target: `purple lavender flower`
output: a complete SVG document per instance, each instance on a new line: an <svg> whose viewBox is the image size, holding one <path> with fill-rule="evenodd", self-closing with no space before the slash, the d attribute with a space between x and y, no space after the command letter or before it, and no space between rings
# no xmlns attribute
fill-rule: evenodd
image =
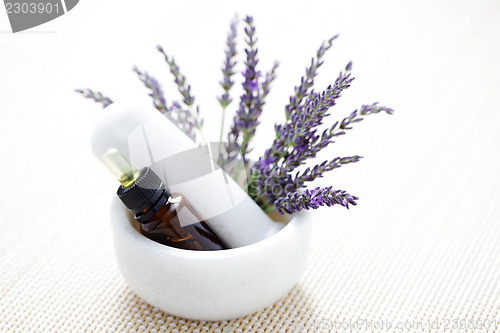
<svg viewBox="0 0 500 333"><path fill-rule="evenodd" d="M330 48L337 35L324 42L317 51L300 82L294 89L294 93L285 107L286 119L284 123L275 125L276 137L271 146L253 165L247 165L247 154L251 151L250 143L254 136L265 101L270 91L271 83L276 79L277 61L264 77L257 68L258 62L255 32L252 16L247 16L244 20L246 24L245 28L246 42L243 76L243 90L228 138L226 149L227 156L219 155L219 163L224 166L230 161L241 156L245 172L249 172L249 179L245 186L250 196L266 212L276 209L281 213L292 213L305 209L316 209L321 206L341 205L347 208L351 205L356 205L357 198L342 190L334 190L330 187L307 189L306 184L343 165L358 162L362 157L357 155L330 159L301 171L295 170L333 143L336 137L343 135L367 115L384 112L392 115L393 109L375 103L362 106L343 119L332 124L323 129L323 123L343 91L348 88L354 79L351 75L352 63L348 63L332 85L320 93L313 91L315 77L323 62L323 57ZM163 113L194 140L203 122L199 115L199 107L195 105L195 100L191 90L174 59L169 57L159 45L158 50L162 53L169 67L182 98L183 105L175 101L169 106L158 81L147 73L134 68L140 79L150 90L155 107ZM227 38L221 85L223 89L222 95L217 98L223 109L220 141L222 142L225 114L225 110L232 101L229 92L234 85L237 27L236 17L231 23L230 31ZM85 97L90 98L104 106L111 104L112 100L97 92L87 89L77 91ZM234 179L238 180L241 167L229 169Z"/></svg>
<svg viewBox="0 0 500 333"><path fill-rule="evenodd" d="M181 74L180 70L173 57L171 58L168 56L162 47L158 45L157 48L159 52L163 55L165 60L169 66L171 72L174 77L174 81L176 84L179 91L183 98L183 102L188 110L189 114L182 108L173 108L179 112L179 117L185 117L187 126L184 130L190 132L189 136L194 139L196 136L195 128L201 136L202 134L201 129L203 125L203 119L200 117L199 106L194 107L195 99L191 92L191 86L187 84L185 76Z"/></svg>
<svg viewBox="0 0 500 333"><path fill-rule="evenodd" d="M168 65L169 65L170 71L174 77L174 81L177 86L179 91L183 97L183 102L189 107L193 105L195 101L194 96L191 95L191 86L187 85L185 76L181 74L180 70L173 57L171 58L167 55L163 48L158 44L157 48L160 53L162 53Z"/></svg>
<svg viewBox="0 0 500 333"><path fill-rule="evenodd" d="M311 64L306 70L306 74L301 79L300 85L295 87L295 95L290 97L290 102L285 108L287 119L289 119L291 114L297 109L312 88L314 84L314 79L317 75L317 71L323 63L322 59L325 54L331 47L333 42L339 35L335 35L326 42L327 43L323 42L316 54L316 57L311 59Z"/></svg>
<svg viewBox="0 0 500 333"><path fill-rule="evenodd" d="M103 108L104 108L113 103L113 101L109 98L105 96L100 92L98 91L94 91L90 89L78 89L74 91L78 93L79 93L85 98L91 99L97 103L101 104Z"/></svg>
<svg viewBox="0 0 500 333"><path fill-rule="evenodd" d="M236 16L231 23L230 27L230 31L227 37L225 55L225 59L222 70L223 75L223 79L220 83L224 91L223 95L217 98L224 110L232 101L229 95L230 90L234 84L233 76L235 73L234 68L237 62L235 59L237 52L236 47L237 29L238 20ZM224 123L224 117L221 122Z"/></svg>
<svg viewBox="0 0 500 333"><path fill-rule="evenodd" d="M301 173L297 173L295 177L293 182L295 183L297 188L303 187L306 182L310 182L322 177L324 173L331 171L342 166L346 164L358 162L362 157L357 155L353 156L347 157L337 157L329 161L325 161L318 165L315 165L312 169L308 167L308 168Z"/></svg>
<svg viewBox="0 0 500 333"><path fill-rule="evenodd" d="M262 76L261 72L259 71L257 71L253 77L253 79L248 79L248 87L250 92L253 93L258 93L259 86L259 82L258 81ZM249 78L252 77L252 73L248 69L241 73L245 78Z"/></svg>
<svg viewBox="0 0 500 333"><path fill-rule="evenodd" d="M327 116L329 108L334 106L342 91L348 88L353 79L347 72L341 73L333 85L328 87L323 93L319 94L311 92L307 98L303 106L299 106L290 116L290 119L283 125L275 125L276 138L273 142L271 148L267 150L262 158L255 164L255 168L260 170L266 165L260 161L274 160L274 164L280 163L280 166L290 172L298 166L302 164L307 158L314 157L317 152L317 144L320 136L316 134L316 127L322 124L323 118Z"/></svg>
<svg viewBox="0 0 500 333"><path fill-rule="evenodd" d="M225 55L225 59L222 70L223 75L223 79L220 83L224 91L224 92L221 96L217 98L222 107L221 122L219 140L219 152L218 161L220 165L226 166L229 162L229 156L226 160L223 155L222 143L224 132L226 114L226 109L232 101L232 99L229 94L230 90L234 84L233 76L235 72L234 68L237 62L235 59L237 54L236 46L237 30L238 19L236 16L231 23L230 27L230 31L227 37ZM232 152L236 151L238 147L226 145L226 150L231 149Z"/></svg>
<svg viewBox="0 0 500 333"><path fill-rule="evenodd" d="M240 99L240 104L235 116L233 122L228 138L229 144L226 148L228 155L235 154L234 150L238 150L242 157L244 164L246 164L246 155L250 152L249 143L255 134L255 130L259 123L259 118L262 112L262 108L264 103L259 82L261 75L257 68L258 61L257 56L258 50L256 47L255 27L251 16L247 16L244 20L247 25L245 29L247 47L245 50L246 56L243 87L244 92ZM265 84L268 91L272 77L269 77L269 82Z"/></svg>
<svg viewBox="0 0 500 333"><path fill-rule="evenodd" d="M293 137L289 145L299 147L293 152L286 152L283 156L282 166L289 169L290 171L302 164L308 159L314 158L319 151L327 146L328 144L324 137L317 134L317 127L322 125L324 118L329 116L328 110L335 105L343 90L349 88L351 83L355 79L347 72L341 72L335 83L319 95L312 91L306 99L303 106L299 106L297 110L290 116L291 126L283 128Z"/></svg>
<svg viewBox="0 0 500 333"><path fill-rule="evenodd" d="M325 141L330 143L332 138L337 136L344 135L346 130L352 129L352 124L362 121L364 118L360 116L365 116L382 112L389 114L393 114L394 113L393 109L383 106L379 106L377 102L368 105L364 105L358 110L353 111L349 116L344 118L340 123L338 122L334 123L329 129L324 132L322 137Z"/></svg>
<svg viewBox="0 0 500 333"><path fill-rule="evenodd" d="M192 116L192 115L189 111L182 108L177 102L173 102L171 106L167 106L163 91L157 80L146 72L142 72L136 66L132 69L138 75L140 80L145 84L145 86L151 90L150 96L152 97L154 106L187 135L192 139L196 141L196 129L200 126L198 120ZM95 92L91 89L75 90L85 97L91 99L105 107L114 102L110 98L106 97L100 92Z"/></svg>
<svg viewBox="0 0 500 333"><path fill-rule="evenodd" d="M269 168L260 170L253 168L247 184L248 193L265 211L269 208L277 198L284 196L287 193L296 190L297 187L291 174L288 173L283 169L279 167Z"/></svg>
<svg viewBox="0 0 500 333"><path fill-rule="evenodd" d="M187 110L183 109L179 104L180 103L174 101L172 105L168 106L162 89L157 79L145 72L140 71L135 65L133 70L144 84L151 91L149 96L152 97L154 106L180 129L193 140L196 141L196 130L199 126L197 119Z"/></svg>
<svg viewBox="0 0 500 333"><path fill-rule="evenodd" d="M179 103L174 101L171 106L168 107L165 116L170 120L180 129L195 142L197 139L196 133L200 125L198 125L198 119L194 118L191 112L181 107Z"/></svg>
<svg viewBox="0 0 500 333"><path fill-rule="evenodd" d="M163 91L160 85L154 76L150 76L147 72L143 72L139 70L135 65L132 70L138 75L141 82L143 82L145 86L151 90L149 96L153 98L154 105L160 112L165 113L168 111Z"/></svg>
<svg viewBox="0 0 500 333"><path fill-rule="evenodd" d="M341 121L337 122L319 134L318 128L329 114L329 109L335 105L342 92L349 87L354 78L350 74L353 63L349 62L345 68L345 71L340 73L335 82L320 94L311 91L296 104L294 108L289 108L290 113L284 125L275 125L276 138L272 145L254 165L250 180L251 184L260 184L256 186L249 186L249 195L267 211L283 203L279 200L290 193L297 193L306 183L322 177L324 173L335 169L345 164L357 162L361 157L356 155L349 157L338 157L307 169L302 174L298 172L292 177L293 171L308 160L316 157L318 152L334 142L332 138L344 134L346 130L351 129L353 123L361 121L363 116L384 111L391 114L393 109L380 106L376 103L362 106L359 112L355 111ZM276 193L275 188L281 188L282 192ZM304 89L304 94L308 91Z"/></svg>
<svg viewBox="0 0 500 333"><path fill-rule="evenodd" d="M262 87L261 104L264 105L265 101L264 101L270 91L270 87L271 83L275 80L277 76L276 73L277 69L279 66L279 62L275 61L270 71L266 73L266 77L264 82L262 83Z"/></svg>
<svg viewBox="0 0 500 333"><path fill-rule="evenodd" d="M342 190L332 190L332 186L322 188L318 187L312 190L306 190L302 192L296 191L287 193L286 196L278 198L274 204L277 210L281 214L286 213L290 214L305 209L316 209L322 206L327 206L340 205L349 208L349 204L353 205L357 205L356 201L358 198Z"/></svg>

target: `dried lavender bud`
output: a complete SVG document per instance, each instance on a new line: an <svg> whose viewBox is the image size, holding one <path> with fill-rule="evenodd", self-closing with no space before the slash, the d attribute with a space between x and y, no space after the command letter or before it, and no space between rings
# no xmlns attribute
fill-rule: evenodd
<svg viewBox="0 0 500 333"><path fill-rule="evenodd" d="M303 186L305 182L309 182L322 177L324 173L331 171L342 166L346 164L358 162L362 157L357 155L353 156L347 157L337 157L329 161L325 161L318 165L315 165L312 169L308 167L307 169L302 172L302 174L297 173L296 177L294 179L294 183L297 188L299 188Z"/></svg>
<svg viewBox="0 0 500 333"><path fill-rule="evenodd" d="M242 113L235 115L233 122L233 126L229 135L229 142L226 147L227 156L225 164L233 158L237 157L239 151L243 157L243 160L246 164L245 155L251 151L248 147L248 143L253 137L255 134L255 130L259 123L257 120L261 113L265 103L265 99L270 91L271 84L277 77L276 73L279 63L276 61L270 71L266 73L265 81L261 85L261 91L259 91L257 98L256 107L250 110L251 115L246 119L251 119L248 123L241 119ZM240 128L246 129L248 130L243 130L243 134L248 133L248 138L243 137L243 142L247 144L243 146L243 150L238 141ZM258 83L252 83L252 89L258 89ZM242 97L241 100L248 100L248 97ZM257 73L258 77L260 77L260 72ZM251 131L247 129L251 127ZM240 104L240 111L241 109L241 102Z"/></svg>
<svg viewBox="0 0 500 333"><path fill-rule="evenodd" d="M335 35L326 42L323 42L316 54L316 57L311 59L311 64L306 70L305 76L301 77L300 85L295 87L295 95L290 97L290 102L285 108L286 117L289 119L291 115L298 107L302 102L304 98L308 95L314 84L314 79L317 75L317 71L323 63L322 59L325 54L331 47L333 42L339 35ZM346 71L351 71L347 69L346 67Z"/></svg>
<svg viewBox="0 0 500 333"><path fill-rule="evenodd" d="M240 99L240 104L235 116L233 122L228 138L229 145L226 148L228 155L235 154L231 149L236 149L240 151L244 164L246 161L246 156L250 151L248 145L255 134L255 130L259 122L259 118L262 111L262 104L261 93L259 87L259 79L261 75L256 69L258 62L257 55L258 51L256 47L255 27L253 24L253 17L247 16L244 21L247 25L245 29L247 47L245 50L246 56L243 87L244 92Z"/></svg>
<svg viewBox="0 0 500 333"><path fill-rule="evenodd" d="M364 105L358 110L353 111L349 116L343 119L340 123L338 122L334 123L328 131L324 133L326 140L328 140L332 143L331 138L345 134L345 130L349 130L352 129L352 124L362 121L364 118L360 116L365 116L382 112L386 112L388 114L393 114L393 109L383 106L378 106L378 101L369 105Z"/></svg>
<svg viewBox="0 0 500 333"><path fill-rule="evenodd" d="M158 82L154 77L149 75L147 72L143 72L139 70L135 65L132 70L138 75L141 82L143 82L145 86L151 90L150 97L152 97L154 105L160 112L165 113L168 111L163 91L160 86Z"/></svg>
<svg viewBox="0 0 500 333"><path fill-rule="evenodd" d="M196 141L196 128L198 128L197 119L193 117L189 111L182 109L178 102L174 102L169 108L160 85L157 80L146 72L142 72L136 66L132 69L138 76L145 86L151 90L150 97L152 97L154 106L187 135L192 139Z"/></svg>
<svg viewBox="0 0 500 333"><path fill-rule="evenodd" d="M338 157L315 166L311 169L307 168L302 174L298 172L294 177L290 176L297 167L303 164L309 159L315 158L319 152L333 142L333 137L344 134L344 130L351 129L350 125L355 122L361 121L361 116L384 111L392 114L392 109L379 106L375 103L371 105L363 105L358 114L357 110L342 121L323 131L321 135L317 133L317 128L322 124L325 117L329 116L328 110L335 105L343 90L348 88L353 80L350 73L353 64L349 62L345 68L345 72L340 73L334 84L320 94L311 91L290 115L289 119L282 125L275 125L276 138L271 147L254 165L250 180L255 184L261 184L249 191L250 196L266 210L272 209L269 204L274 203L288 193L295 192L304 186L305 182L311 181L323 176L324 173L335 169L342 165L359 161L360 156L344 157ZM281 192L276 192L277 187L283 189Z"/></svg>
<svg viewBox="0 0 500 333"><path fill-rule="evenodd" d="M98 91L94 91L90 89L78 89L74 92L80 93L83 97L88 98L93 100L97 103L99 103L102 105L103 109L114 102L109 98L105 96L100 92Z"/></svg>
<svg viewBox="0 0 500 333"><path fill-rule="evenodd" d="M174 59L169 57L161 46L157 45L157 49L163 55L165 60L169 66L171 72L174 77L174 81L176 84L179 91L183 98L183 102L188 109L189 115L181 108L173 108L179 112L179 117L185 117L184 121L186 125L184 131L189 131L189 135L192 139L196 137L195 127L202 136L201 129L203 125L203 119L200 117L199 106L194 107L195 98L191 94L191 86L187 84L185 76L181 74L180 70Z"/></svg>
<svg viewBox="0 0 500 333"><path fill-rule="evenodd" d="M165 115L169 119L188 136L195 142L197 138L196 134L199 127L198 122L197 124L197 119L193 117L190 111L182 108L178 102L173 102L171 106L169 106Z"/></svg>
<svg viewBox="0 0 500 333"><path fill-rule="evenodd" d="M279 65L280 64L276 61L271 69L266 75L265 81L262 83L262 87L261 104L264 105L264 101L270 91L270 86L272 82L276 79L277 75L276 76L276 71Z"/></svg>
<svg viewBox="0 0 500 333"><path fill-rule="evenodd" d="M219 152L218 161L220 165L226 166L229 162L229 161L233 156L225 158L223 155L223 139L226 115L225 114L226 109L232 101L229 92L234 84L233 76L235 73L234 68L237 62L235 59L237 54L236 45L237 29L238 19L236 16L231 23L230 27L230 31L227 37L225 55L225 59L222 70L223 76L223 80L219 82L225 92L221 96L217 98L222 108L219 142ZM239 148L227 145L225 150L232 149L229 151L234 152Z"/></svg>
<svg viewBox="0 0 500 333"><path fill-rule="evenodd" d="M248 193L265 211L270 205L271 207L276 199L283 196L288 192L295 191L297 187L292 176L284 170L278 167L271 169L265 169L263 170L253 169L248 181L247 188Z"/></svg>
<svg viewBox="0 0 500 333"><path fill-rule="evenodd" d="M255 164L255 168L260 170L268 168L279 163L288 173L304 162L307 158L315 156L322 143L317 144L320 137L316 133L316 127L322 124L323 118L328 115L327 112L330 107L334 106L342 91L348 88L354 79L348 73L340 73L335 83L320 94L311 92L303 106L299 106L284 125L275 125L276 138L273 142L271 148L267 150L262 158Z"/></svg>
<svg viewBox="0 0 500 333"><path fill-rule="evenodd" d="M227 37L225 55L225 59L222 70L223 75L223 79L220 83L224 91L223 95L217 98L219 102L224 109L232 102L232 100L229 95L230 90L234 84L232 77L235 73L234 68L237 62L235 58L237 54L236 46L237 30L238 19L235 17L231 23L230 31Z"/></svg>
<svg viewBox="0 0 500 333"><path fill-rule="evenodd" d="M316 209L321 206L327 206L340 205L349 209L349 204L353 205L357 205L356 201L354 201L359 199L342 190L334 190L330 187L322 188L318 187L315 189L310 190L308 189L302 192L297 191L288 193L283 197L278 198L274 203L278 212L282 214L285 212L289 214L305 209L307 210L312 209Z"/></svg>
<svg viewBox="0 0 500 333"><path fill-rule="evenodd" d="M162 53L166 61L170 68L170 72L174 75L174 81L177 86L179 91L183 97L183 102L189 107L193 105L195 101L194 96L191 95L191 86L187 85L185 76L181 74L180 70L173 57L171 58L168 56L162 47L158 45L157 47L158 51Z"/></svg>
<svg viewBox="0 0 500 333"><path fill-rule="evenodd" d="M329 116L328 112L330 108L334 106L341 95L341 92L350 87L351 82L355 79L347 72L341 72L335 83L320 94L312 93L306 98L303 106L299 106L296 112L297 114L292 114L290 119L292 126L289 133L292 135L292 139L288 144L295 149L293 152L288 152L283 155L283 166L290 171L303 164L306 159L314 158L319 151L327 146L329 142L326 141L324 137L316 134L316 128L322 124L324 118Z"/></svg>

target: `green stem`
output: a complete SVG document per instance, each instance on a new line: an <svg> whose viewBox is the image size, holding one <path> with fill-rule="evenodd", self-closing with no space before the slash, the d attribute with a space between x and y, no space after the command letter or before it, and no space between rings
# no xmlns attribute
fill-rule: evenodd
<svg viewBox="0 0 500 333"><path fill-rule="evenodd" d="M218 161L220 165L222 154L222 141L224 130L225 118L225 114L226 108L225 105L222 109L221 126L220 130L219 143L219 152Z"/></svg>
<svg viewBox="0 0 500 333"><path fill-rule="evenodd" d="M268 213L274 210L276 210L276 208L273 204L271 207L264 206L268 208L263 209L265 213Z"/></svg>
<svg viewBox="0 0 500 333"><path fill-rule="evenodd" d="M244 163L245 163L246 159L246 155L245 154L246 148L248 144L249 140L248 134L244 131L243 134L243 141L240 150L241 155Z"/></svg>
<svg viewBox="0 0 500 333"><path fill-rule="evenodd" d="M243 170L246 170L246 162L247 164L245 153L246 147L248 143L248 137L247 133L243 132L243 141L240 149L240 153L242 158L243 166ZM239 179L239 177L241 169L237 167L234 178L237 179Z"/></svg>
<svg viewBox="0 0 500 333"><path fill-rule="evenodd" d="M250 178L246 183L243 188L246 192L248 192L248 188L249 184L251 184L252 183L254 179L256 179L253 173L250 176Z"/></svg>
<svg viewBox="0 0 500 333"><path fill-rule="evenodd" d="M196 130L197 129L199 136L201 142L198 144L202 145L207 144L207 142L202 130L201 126L195 126Z"/></svg>

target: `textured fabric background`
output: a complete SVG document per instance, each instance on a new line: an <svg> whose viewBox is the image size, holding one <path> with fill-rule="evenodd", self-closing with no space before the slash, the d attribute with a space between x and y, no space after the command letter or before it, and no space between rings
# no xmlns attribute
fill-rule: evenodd
<svg viewBox="0 0 500 333"><path fill-rule="evenodd" d="M70 14L39 29L55 33L0 34L1 57L0 74L0 331L45 332L325 332L346 331L491 332L500 331L500 8L499 2L370 2L299 4L280 5L257 1L246 5L223 2L217 10L212 3L153 3L148 8L125 6L114 16L107 17L116 3L82 1ZM281 120L283 107L309 60L322 40L336 32L343 33L318 76L318 87L326 86L348 60L353 58L356 81L336 108L337 119L363 104L378 100L396 109L395 116L377 115L361 123L321 158L359 154L366 157L359 163L336 170L318 182L346 190L360 197L359 205L348 210L338 207L315 210L312 253L304 278L285 298L257 313L228 322L198 322L172 316L145 303L125 284L115 263L108 214L110 201L117 187L115 180L90 154L89 137L94 118L103 110L73 94L72 89L89 86L118 97L131 91L146 94L129 69L134 62L162 76L162 81L169 81L168 72L153 50L156 43L168 44L171 53L176 54L202 105L208 129L216 139L220 112L215 100L225 32L233 12L255 14L263 69L277 57L283 64L263 115L263 129L257 133L256 155L270 143L273 122ZM200 62L197 43L206 51ZM182 31L171 28L185 22ZM155 5L165 11L150 11Z"/></svg>

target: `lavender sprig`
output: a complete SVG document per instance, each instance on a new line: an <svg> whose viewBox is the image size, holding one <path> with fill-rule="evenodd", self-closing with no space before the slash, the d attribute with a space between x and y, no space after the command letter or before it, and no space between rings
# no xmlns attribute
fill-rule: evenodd
<svg viewBox="0 0 500 333"><path fill-rule="evenodd" d="M222 70L223 75L223 79L220 83L221 87L223 88L224 92L221 96L217 98L223 109L223 110L233 101L229 94L230 90L234 84L233 76L235 73L234 68L237 62L235 58L237 54L236 46L237 30L238 19L234 18L230 26L230 31L227 37L225 55L225 59Z"/></svg>
<svg viewBox="0 0 500 333"><path fill-rule="evenodd" d="M79 93L85 98L91 99L93 100L97 103L101 104L103 108L104 108L113 103L113 100L105 96L100 92L98 91L94 91L90 89L76 89L75 92Z"/></svg>
<svg viewBox="0 0 500 333"><path fill-rule="evenodd" d="M221 123L219 139L219 163L224 166L228 162L223 160L222 149L222 145L225 123L225 114L226 109L232 101L232 99L228 93L234 84L233 76L235 73L234 68L237 62L235 58L237 54L236 46L237 28L238 20L236 16L231 23L230 27L230 31L227 37L225 55L225 59L222 70L223 75L223 79L220 83L224 91L224 92L221 96L217 98L221 106L222 106Z"/></svg>
<svg viewBox="0 0 500 333"><path fill-rule="evenodd" d="M273 205L274 201L283 196L287 193L295 191L298 188L291 174L287 173L284 169L277 167L273 169L268 168L262 169L252 168L248 183L247 184L247 191L249 195L254 201L258 203L261 208L266 211Z"/></svg>
<svg viewBox="0 0 500 333"><path fill-rule="evenodd" d="M292 113L289 120L283 125L275 125L276 138L270 149L268 149L255 165L256 169L274 168L279 165L289 171L293 170L304 162L307 158L314 157L318 150L324 144L316 144L320 138L316 133L316 127L322 124L324 117L328 116L328 110L336 104L336 100L340 97L341 92L349 87L354 78L347 71L341 73L333 85L328 87L325 91L320 94L312 92L307 98L305 104Z"/></svg>
<svg viewBox="0 0 500 333"><path fill-rule="evenodd" d="M264 210L269 211L276 208L274 204L279 198L284 197L287 193L291 193L299 190L304 187L306 182L314 181L315 179L323 177L324 173L331 171L346 164L358 162L363 157L357 155L346 157L337 157L329 161L325 161L317 165L312 168L308 168L302 172L298 172L293 177L290 172L284 168L278 167L273 170L268 169L261 171L254 170L252 174L252 186L249 186L248 193Z"/></svg>
<svg viewBox="0 0 500 333"><path fill-rule="evenodd" d="M349 204L353 205L357 205L356 201L358 198L342 190L332 190L332 186L322 188L318 187L311 190L308 189L302 192L296 191L287 193L286 196L278 198L274 203L277 210L280 214L286 213L290 214L305 209L307 210L312 209L316 209L322 206L327 206L340 205L349 209Z"/></svg>
<svg viewBox="0 0 500 333"><path fill-rule="evenodd" d="M337 35L331 37L326 43L324 41L316 53L316 57L311 59L311 64L306 70L306 74L301 79L301 85L294 87L295 95L290 97L290 103L285 107L285 111L287 119L290 119L291 114L296 111L299 106L302 102L304 98L308 95L314 84L314 79L317 75L318 68L323 64L322 58L331 47L334 40L339 36Z"/></svg>
<svg viewBox="0 0 500 333"><path fill-rule="evenodd" d="M393 109L387 107L381 106L380 107L377 102L370 105L362 105L359 111L357 109L340 122L335 122L330 128L323 131L320 139L313 142L308 150L302 154L302 159L314 158L319 151L327 147L329 144L334 143L333 138L344 135L346 130L352 129L352 124L362 121L364 116L381 112L385 112L388 114L393 114ZM362 157L358 156L353 156L355 157L341 158L336 158L329 163L346 162L341 164L356 162ZM295 167L299 165L297 158L301 154L297 154L289 165ZM354 160L350 159L354 158Z"/></svg>
<svg viewBox="0 0 500 333"><path fill-rule="evenodd" d="M279 66L279 62L275 61L270 71L266 73L266 77L264 82L262 84L262 95L260 96L261 100L261 105L264 105L265 101L265 99L269 93L271 84L276 78L277 76L276 71Z"/></svg>
<svg viewBox="0 0 500 333"><path fill-rule="evenodd" d="M365 116L382 112L386 112L388 114L393 114L394 112L392 108L387 107L378 105L378 101L369 105L362 105L360 109L352 112L349 116L344 118L340 123L338 122L334 123L331 128L324 132L323 137L330 142L334 142L330 139L337 136L344 135L346 130L352 129L352 125L365 119L361 116Z"/></svg>
<svg viewBox="0 0 500 333"><path fill-rule="evenodd" d="M293 181L297 189L303 186L305 182L309 182L322 177L324 173L331 171L342 166L346 164L358 162L362 157L357 155L353 156L345 157L337 157L329 161L325 161L318 165L315 165L312 169L308 167L308 168L301 173L301 175L298 171Z"/></svg>
<svg viewBox="0 0 500 333"><path fill-rule="evenodd" d="M315 209L321 206L341 205L347 208L351 205L356 205L357 198L342 190L334 190L330 187L305 189L306 184L343 165L358 162L362 157L357 155L330 159L301 171L295 170L307 161L316 157L319 152L333 143L336 137L343 135L367 115L383 112L392 114L394 110L374 103L362 106L340 121L336 122L320 132L320 127L343 91L349 87L354 78L350 74L352 63L349 63L333 84L320 94L314 91L314 82L326 52L330 49L337 35L322 43L305 72L285 108L286 122L275 126L276 137L271 146L257 162L252 165L247 165L247 154L251 152L250 143L254 136L264 104L276 75L277 63L266 74L264 79L257 69L258 63L255 30L252 17L248 16L244 19L246 40L243 91L236 114L228 136L227 156L219 156L219 161L223 167L234 158L241 156L244 168L240 163L230 164L229 172L238 182L240 170L250 171L250 178L245 186L253 200L266 212L276 209L281 213L292 213L305 209ZM158 81L147 73L134 68L139 78L149 89L155 107L192 138L196 140L197 130L201 130L202 122L190 88L175 61L166 54L162 47L158 46L158 50L163 54L182 98L182 103L175 102L168 104ZM223 92L217 99L222 107L222 115L220 143L222 140L226 109L233 100L229 93L234 84L236 59L237 18L231 22L230 32L227 37L224 63L222 68L223 78L220 82ZM106 106L112 103L111 99L89 89L76 91L84 96Z"/></svg>
<svg viewBox="0 0 500 333"><path fill-rule="evenodd" d="M265 209L285 193L299 189L303 184L297 184L294 180L290 181L290 174L295 168L304 163L306 159L314 157L319 150L318 147L327 145L317 141L321 138L316 133L316 127L322 124L324 117L328 116L328 111L330 107L334 106L342 91L348 88L353 79L346 69L346 72L341 72L333 85L328 87L322 94L311 92L303 105L299 106L284 125L275 125L276 138L272 145L254 165L250 176L248 193L255 201L263 203ZM284 181L292 184L285 190L283 186ZM345 68L350 70L350 64ZM280 191L274 191L278 187Z"/></svg>
<svg viewBox="0 0 500 333"><path fill-rule="evenodd" d="M171 58L167 55L163 48L158 44L157 48L159 52L163 55L165 60L169 66L171 72L174 77L174 81L176 84L179 91L183 98L183 102L189 109L191 114L189 118L194 127L199 130L201 135L201 130L203 123L203 119L200 117L199 106L194 107L195 99L191 92L191 86L187 84L185 76L181 74L180 70L173 57Z"/></svg>
<svg viewBox="0 0 500 333"><path fill-rule="evenodd" d="M344 71L346 72L341 72L335 83L320 94L316 94L313 90L306 99L303 106L299 106L297 113L291 116L292 123L299 124L293 131L294 139L291 143L294 147L294 151L284 154L283 159L282 166L291 171L302 164L308 159L314 158L320 150L325 148L330 142L325 135L320 136L316 134L316 128L322 124L325 117L329 116L328 110L336 105L337 100L341 97L341 92L350 87L350 83L355 79L350 75L349 70ZM350 70L350 62L345 68ZM298 122L293 120L296 118L301 120Z"/></svg>
<svg viewBox="0 0 500 333"><path fill-rule="evenodd" d="M340 122L336 122L333 126L323 131L321 135L317 135L317 127L322 124L324 118L329 116L328 110L336 104L337 99L341 97L341 92L349 87L353 79L350 74L353 65L349 63L345 68L345 72L341 72L334 84L320 94L311 91L302 105L298 105L296 110L290 115L290 119L283 125L275 125L276 137L273 144L255 164L250 179L251 184L261 184L249 190L250 196L267 210L272 209L268 206L284 195L298 190L304 186L305 182L314 180L320 177L325 173L337 168L344 164L357 162L362 157L356 156L342 158L338 157L330 161L325 161L312 169L308 168L302 174L298 173L291 179L290 173L307 160L316 157L317 153L333 142L333 138L345 134L345 130L351 129L353 123L361 121L363 116L384 111L392 115L393 110L374 103L370 105L363 105L360 110L356 110Z"/></svg>
<svg viewBox="0 0 500 333"><path fill-rule="evenodd" d="M165 114L169 120L170 120L175 124L188 136L194 141L197 139L196 134L197 128L198 130L197 124L197 120L192 115L190 111L183 108L181 106L178 102L174 101L171 106L169 106Z"/></svg>
<svg viewBox="0 0 500 333"><path fill-rule="evenodd" d="M168 110L165 99L163 91L160 86L158 82L154 77L149 75L147 72L143 72L139 70L135 65L132 70L138 75L141 82L143 82L145 86L151 90L149 96L152 97L154 105L161 113L166 113Z"/></svg>
<svg viewBox="0 0 500 333"><path fill-rule="evenodd" d="M239 150L244 163L246 162L246 156L250 151L248 145L255 134L255 130L259 122L258 120L262 111L262 101L260 97L259 80L261 74L257 70L258 59L257 58L258 49L256 47L255 27L251 16L247 16L244 20L247 25L245 29L247 47L245 50L246 56L243 87L244 92L240 99L240 105L234 118L232 127L228 137L229 144L227 148L229 155L232 150Z"/></svg>
<svg viewBox="0 0 500 333"><path fill-rule="evenodd" d="M262 111L266 98L270 92L271 84L277 77L276 73L279 63L276 61L270 71L266 73L266 77L264 81L261 85L259 95L257 96L258 100L256 104L260 110L254 109L254 115L255 119L258 119ZM232 136L234 132L233 131L235 127L233 124L233 128L229 135L229 142L226 147L226 151L228 155L226 161L222 160L224 165L230 160L235 157L238 152L240 152L243 158L243 164L246 164L245 154L251 151L248 146L244 147L239 146L236 136ZM260 122L256 121L253 131L250 138L246 142L248 143L255 133L255 129ZM234 123L235 125L237 122L236 118L240 119L239 118L238 114L235 118ZM232 137L235 140L231 140Z"/></svg>
<svg viewBox="0 0 500 333"><path fill-rule="evenodd" d="M183 109L177 102L173 102L172 106L168 106L162 89L157 79L145 72L143 72L134 66L133 70L138 76L141 82L151 91L149 96L152 97L154 106L180 129L193 140L196 140L196 133L197 123L196 119L192 117L191 113L187 110Z"/></svg>
<svg viewBox="0 0 500 333"><path fill-rule="evenodd" d="M169 66L171 72L174 77L174 81L177 86L179 91L183 97L183 102L189 107L193 105L195 100L191 93L191 86L187 84L185 76L181 74L180 70L173 57L171 58L167 55L163 48L158 44L157 48L159 52L163 54L165 60Z"/></svg>
<svg viewBox="0 0 500 333"><path fill-rule="evenodd" d="M277 76L276 72L278 67L279 67L279 62L276 61L273 65L270 71L266 73L266 77L264 81L261 85L261 95L260 93L258 97L259 99L258 104L260 107L260 112L262 112L262 107L264 106L266 97L267 97L270 91L271 85L271 83L275 80ZM227 151L229 152L233 151L238 150L238 145L233 140L233 143L230 142L226 148ZM256 127L259 124L257 123L258 124L254 126Z"/></svg>

